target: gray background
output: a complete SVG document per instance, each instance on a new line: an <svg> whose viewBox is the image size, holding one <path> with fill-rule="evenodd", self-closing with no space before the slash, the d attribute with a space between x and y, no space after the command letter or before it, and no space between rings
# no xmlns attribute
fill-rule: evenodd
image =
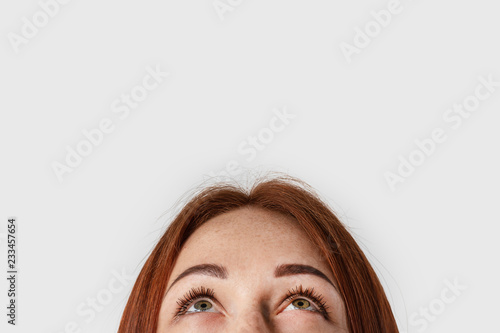
<svg viewBox="0 0 500 333"><path fill-rule="evenodd" d="M166 226L179 198L196 186L227 169L227 163L260 173L271 170L287 172L310 183L335 209L365 249L385 285L402 332L498 332L499 295L498 242L500 163L498 156L500 95L498 86L465 118L444 119L455 103L474 102L474 92L481 83L479 76L500 82L499 7L495 1L374 1L217 1L227 11L218 13L212 1L116 1L76 0L66 2L4 1L0 4L0 92L0 143L1 151L0 232L1 258L6 258L6 217L17 216L19 225L19 326L6 325L2 309L1 332L115 332L132 283L150 249ZM105 118L114 126L78 165L58 179L53 164L64 164L68 152L86 139L82 131L96 129ZM122 94L140 93L144 77L155 67L170 74L127 114L115 111ZM391 189L386 179L386 172L397 174L401 159L419 160L413 172ZM437 127L447 136L428 156L420 154L415 140L426 141ZM248 136L259 137L266 142L250 156ZM383 27L371 12L384 13L391 5L394 12ZM281 109L292 115L285 124L273 119ZM347 58L341 47L364 45ZM52 3L52 16L41 14L41 4ZM0 281L2 305L7 301L5 278ZM456 281L464 288L453 294L447 284ZM38 31L28 30L25 19L38 22ZM433 319L425 319L419 312L430 307ZM368 27L372 36L363 40L359 32ZM90 298L98 301L94 311L88 304ZM456 296L445 304L441 295ZM271 123L279 125L279 130L270 130Z"/></svg>

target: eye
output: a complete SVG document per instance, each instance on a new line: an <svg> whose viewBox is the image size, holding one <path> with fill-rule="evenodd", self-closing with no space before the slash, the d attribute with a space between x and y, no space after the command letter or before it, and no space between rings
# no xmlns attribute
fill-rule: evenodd
<svg viewBox="0 0 500 333"><path fill-rule="evenodd" d="M282 311L297 310L304 310L318 313L322 315L325 319L329 320L328 306L321 295L314 292L314 288L308 289L303 289L302 284L294 289L288 291L288 293L283 302L292 302Z"/></svg>
<svg viewBox="0 0 500 333"><path fill-rule="evenodd" d="M283 311L293 310L296 309L314 311L319 311L314 307L313 307L309 301L305 299L301 298L297 298L299 299L295 299L291 304L286 307Z"/></svg>
<svg viewBox="0 0 500 333"><path fill-rule="evenodd" d="M214 290L208 288L201 287L197 289L193 288L182 298L177 301L179 306L174 316L175 321L179 320L181 316L192 313L207 312L220 313L215 308L213 301L215 300ZM286 296L282 301L282 303L292 302L282 311L297 310L304 310L318 313L324 316L325 319L329 319L326 302L324 302L322 296L314 292L314 288L303 290L302 284L294 289L290 290Z"/></svg>
<svg viewBox="0 0 500 333"><path fill-rule="evenodd" d="M200 300L198 301L193 303L185 312L185 314L199 312L218 312L213 309L213 305L210 301L206 300Z"/></svg>
<svg viewBox="0 0 500 333"><path fill-rule="evenodd" d="M179 307L177 309L174 315L174 320L177 320L183 315L191 313L204 312L217 312L214 307L214 303L215 297L213 289L207 288L203 287L197 288L193 288L181 298L178 299L177 303Z"/></svg>

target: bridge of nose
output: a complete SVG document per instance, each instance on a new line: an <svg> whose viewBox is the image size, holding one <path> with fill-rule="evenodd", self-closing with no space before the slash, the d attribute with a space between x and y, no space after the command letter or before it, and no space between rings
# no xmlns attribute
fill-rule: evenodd
<svg viewBox="0 0 500 333"><path fill-rule="evenodd" d="M274 332L270 318L270 314L267 306L260 304L254 304L249 307L243 308L232 318L233 328L230 332L241 333L270 333Z"/></svg>

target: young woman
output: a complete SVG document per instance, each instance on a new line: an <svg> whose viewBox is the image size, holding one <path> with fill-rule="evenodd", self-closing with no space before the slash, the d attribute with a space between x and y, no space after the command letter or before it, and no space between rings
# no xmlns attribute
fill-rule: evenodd
<svg viewBox="0 0 500 333"><path fill-rule="evenodd" d="M306 183L288 176L257 180L248 191L240 186L221 183L204 188L189 201L171 223L142 268L130 296L122 317L119 333L252 332L301 332L397 333L398 329L384 290L369 262L353 238L331 210Z"/></svg>

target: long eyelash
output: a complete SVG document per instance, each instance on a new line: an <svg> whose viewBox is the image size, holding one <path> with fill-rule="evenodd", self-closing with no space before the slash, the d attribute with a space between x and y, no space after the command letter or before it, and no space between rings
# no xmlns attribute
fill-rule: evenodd
<svg viewBox="0 0 500 333"><path fill-rule="evenodd" d="M195 299L202 298L207 298L214 299L214 290L202 286L198 288L193 288L186 293L183 297L177 300L178 307L175 313L175 319L177 319L182 315L186 313L188 308L192 303ZM314 292L314 288L307 288L304 290L302 284L294 288L296 289L289 290L283 302L289 301L300 296L309 298L314 301L319 308L319 312L327 319L329 319L329 312L326 310L329 308L324 300L323 296L319 294Z"/></svg>
<svg viewBox="0 0 500 333"><path fill-rule="evenodd" d="M182 315L186 312L188 308L195 299L204 297L213 299L214 293L213 289L207 288L202 286L199 288L193 288L181 298L177 300L178 307L175 313L176 318Z"/></svg>
<svg viewBox="0 0 500 333"><path fill-rule="evenodd" d="M324 300L323 296L319 294L314 292L314 288L308 288L303 290L302 284L294 289L288 291L287 295L283 302L289 301L300 296L309 298L314 301L319 308L319 312L326 318L324 319L329 319L329 312L326 310L329 308Z"/></svg>

